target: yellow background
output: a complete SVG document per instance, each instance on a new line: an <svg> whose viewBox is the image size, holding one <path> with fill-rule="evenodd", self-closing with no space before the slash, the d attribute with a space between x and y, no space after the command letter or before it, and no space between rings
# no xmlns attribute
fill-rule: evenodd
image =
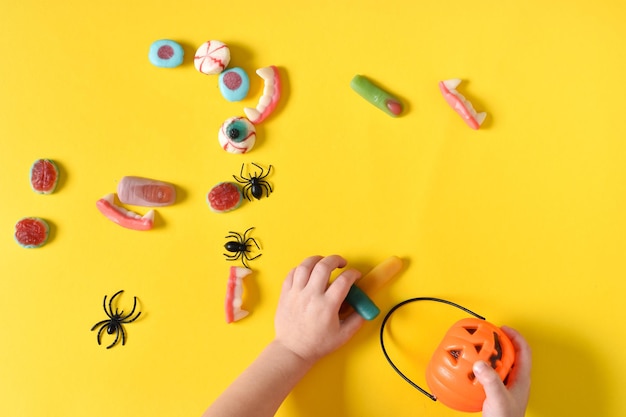
<svg viewBox="0 0 626 417"><path fill-rule="evenodd" d="M69 1L2 0L0 11L0 170L0 416L198 416L273 336L273 316L280 286L287 271L307 255L340 253L364 273L392 254L404 258L407 267L394 283L373 298L384 312L401 300L416 296L438 296L458 302L486 316L490 321L518 328L534 347L533 387L527 416L626 416L624 311L626 227L626 126L624 122L626 7L622 1L349 1ZM462 416L426 398L402 381L384 361L377 338L380 318L369 324L344 348L322 361L302 382L279 411L279 416ZM108 221L95 208L96 200L113 191L124 175L138 175L176 183L180 194L178 204L157 210L157 227L148 233L126 230ZM389 351L406 373L421 384L429 352L460 314L440 305L407 306L394 317ZM270 64L280 67L285 87L279 109L258 128L257 146L247 155L226 154L217 143L217 131L224 120L257 103L263 84L253 71ZM230 326L224 322L223 303L229 264L222 255L225 234L251 227L263 250L246 285L247 318ZM251 162L272 166L273 195L223 215L210 212L204 200L209 189ZM242 66L251 76L251 92L242 103L229 103L219 95L217 77L198 74L191 61L196 48L208 39L219 39L231 45L231 66ZM124 288L118 307L129 308L135 295L140 299L141 319L126 326L128 343L109 350L97 345L91 326L104 318L101 298ZM351 91L349 81L356 73L368 76L406 102L407 114L394 120ZM438 80L463 78L459 91L489 116L480 131L470 130L440 96ZM12 238L14 223L23 216L39 216L51 222L52 236L46 247L30 250L19 247ZM34 194L28 183L29 166L38 158L53 158L61 167L58 191L48 196ZM175 69L155 68L146 59L151 42L165 38L176 40L185 47L185 65Z"/></svg>

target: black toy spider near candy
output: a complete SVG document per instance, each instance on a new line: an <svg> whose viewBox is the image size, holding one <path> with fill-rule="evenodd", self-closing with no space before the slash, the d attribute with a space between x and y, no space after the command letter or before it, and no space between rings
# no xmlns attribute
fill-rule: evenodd
<svg viewBox="0 0 626 417"><path fill-rule="evenodd" d="M227 251L232 254L224 254L229 261L234 261L241 259L243 266L247 268L247 261L253 260L261 256L261 254L251 257L249 256L251 244L255 245L257 249L261 249L254 238L248 236L249 232L255 228L253 226L245 231L243 235L230 231L226 238L229 239L234 239L227 242L224 246Z"/></svg>
<svg viewBox="0 0 626 417"><path fill-rule="evenodd" d="M101 336L105 329L107 333L111 335L115 332L115 340L106 348L109 349L118 343L121 333L122 345L125 345L126 335L123 325L134 321L142 314L139 311L133 318L137 303L137 298L134 297L133 307L129 314L124 315L124 311L113 310L113 302L116 297L124 291L120 290L110 298L107 309L107 295L104 296L103 307L109 319L98 322L91 329L91 331L95 330L99 325L100 327L97 336L97 341L100 346L101 342Z"/></svg>
<svg viewBox="0 0 626 417"><path fill-rule="evenodd" d="M234 179L241 184L245 184L243 188L243 195L250 201L252 201L251 196L257 199L257 200L261 198L265 192L267 198L273 190L270 184L265 179L270 174L272 167L270 164L266 172L260 165L253 163L251 164L261 170L259 175L256 171L252 174L248 173L248 177L244 177L243 173L245 164L242 165L240 173L240 177L233 175Z"/></svg>

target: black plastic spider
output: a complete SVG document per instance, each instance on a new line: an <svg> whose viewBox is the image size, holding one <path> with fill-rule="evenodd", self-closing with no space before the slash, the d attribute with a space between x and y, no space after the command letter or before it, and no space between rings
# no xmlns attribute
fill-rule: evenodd
<svg viewBox="0 0 626 417"><path fill-rule="evenodd" d="M272 167L270 164L266 173L262 167L255 163L251 163L262 171L258 176L256 171L252 175L248 172L248 177L244 177L243 172L245 164L242 164L240 173L240 177L233 175L233 178L238 182L245 185L243 188L243 195L250 201L252 201L251 196L257 199L260 199L265 191L267 198L273 190L270 184L264 179L270 174Z"/></svg>
<svg viewBox="0 0 626 417"><path fill-rule="evenodd" d="M248 233L255 228L251 227L244 232L243 236L238 233L230 231L228 236L225 237L228 239L233 238L234 240L228 241L224 246L227 251L233 253L231 254L224 253L228 261L234 261L241 259L243 266L248 268L247 261L253 260L261 256L261 253L251 258L248 254L250 251L251 241L259 250L260 248L255 239L248 236Z"/></svg>
<svg viewBox="0 0 626 417"><path fill-rule="evenodd" d="M123 315L124 311L120 311L116 308L114 313L112 306L114 299L124 291L120 290L111 297L108 304L108 310L106 305L107 295L104 296L103 307L105 312L109 318L109 319L98 322L91 329L91 331L95 330L99 325L100 327L97 336L97 341L100 346L101 342L101 335L106 328L107 333L110 334L116 333L115 340L106 348L108 349L117 344L121 332L122 338L122 345L124 345L126 337L123 324L130 323L136 320L140 316L141 312L138 312L135 317L132 317L135 311L137 302L137 298L135 296L133 307L130 313L126 315Z"/></svg>

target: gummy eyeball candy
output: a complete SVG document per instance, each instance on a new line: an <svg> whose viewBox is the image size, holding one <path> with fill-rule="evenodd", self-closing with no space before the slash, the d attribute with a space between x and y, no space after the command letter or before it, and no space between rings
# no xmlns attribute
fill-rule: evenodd
<svg viewBox="0 0 626 417"><path fill-rule="evenodd" d="M183 61L184 51L181 45L174 41L166 39L156 41L151 45L149 53L149 59L152 64L158 67L167 68L173 68L181 65Z"/></svg>
<svg viewBox="0 0 626 417"><path fill-rule="evenodd" d="M228 119L221 125L218 136L219 142L223 149L228 152L236 154L242 154L251 150L255 144L256 136L256 130L254 126L249 120L244 117L232 117Z"/></svg>
<svg viewBox="0 0 626 417"><path fill-rule="evenodd" d="M238 67L223 71L219 76L219 88L221 93L225 99L232 102L244 100L249 90L250 85L248 76L244 70Z"/></svg>
<svg viewBox="0 0 626 417"><path fill-rule="evenodd" d="M221 73L228 65L230 61L230 51L227 45L220 41L214 40L210 40L201 45L197 50L194 57L194 67L200 72L207 75L213 75Z"/></svg>

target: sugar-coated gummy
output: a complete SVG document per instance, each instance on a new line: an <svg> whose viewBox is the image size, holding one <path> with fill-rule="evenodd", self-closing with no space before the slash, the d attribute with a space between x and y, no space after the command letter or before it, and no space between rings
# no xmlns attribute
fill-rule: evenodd
<svg viewBox="0 0 626 417"><path fill-rule="evenodd" d="M157 67L166 68L173 68L181 65L183 61L184 53L182 46L173 40L164 39L153 42L150 48L148 57L151 63Z"/></svg>

